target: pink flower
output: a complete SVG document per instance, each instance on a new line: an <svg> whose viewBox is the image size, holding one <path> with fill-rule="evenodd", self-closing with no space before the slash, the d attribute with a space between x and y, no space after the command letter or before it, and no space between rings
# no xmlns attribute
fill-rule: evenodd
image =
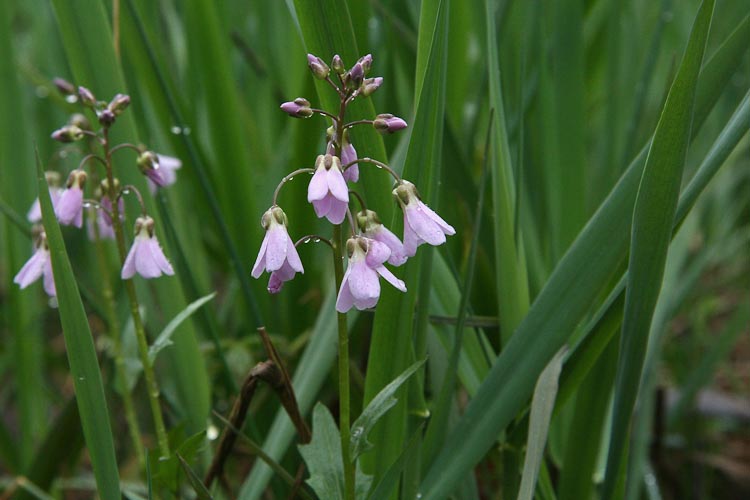
<svg viewBox="0 0 750 500"><path fill-rule="evenodd" d="M337 311L343 313L349 311L353 306L360 310L374 307L379 299L380 291L379 275L399 290L405 292L406 288L404 283L383 266L390 256L391 250L384 244L365 237L359 236L347 240L347 250L349 257L348 267L341 284L336 304Z"/></svg>
<svg viewBox="0 0 750 500"><path fill-rule="evenodd" d="M318 217L327 217L332 224L341 224L345 217L349 199L348 188L341 169L341 162L338 157L328 154L319 156L316 161L316 170L308 187L308 201L312 203Z"/></svg>
<svg viewBox="0 0 750 500"><path fill-rule="evenodd" d="M404 248L406 255L410 257L415 255L418 246L425 242L435 246L445 243L447 235L455 235L455 229L447 223L438 215L420 200L416 187L408 181L402 181L392 192L400 204L404 214Z"/></svg>
<svg viewBox="0 0 750 500"><path fill-rule="evenodd" d="M43 283L45 291L50 297L56 297L56 290L53 275L49 250L47 245L45 233L41 233L37 247L35 252L17 274L14 278L14 282L19 285L22 290L43 276Z"/></svg>
<svg viewBox="0 0 750 500"><path fill-rule="evenodd" d="M99 201L101 208L95 209L94 216L88 218L87 223L88 236L91 241L96 240L96 233L94 230L94 223L98 228L98 235L100 239L115 239L115 235L110 214L112 211L112 204L108 196L104 195ZM124 207L124 202L122 198L119 198L118 207L121 221L123 219Z"/></svg>
<svg viewBox="0 0 750 500"><path fill-rule="evenodd" d="M164 255L163 251L157 239L154 235L154 222L152 218L148 216L136 218L135 229L135 238L133 243L124 263L121 274L122 279L130 279L134 276L136 272L146 279L159 277L163 274L170 275L174 274L172 267Z"/></svg>
<svg viewBox="0 0 750 500"><path fill-rule="evenodd" d="M42 220L40 201L38 197L37 197L31 206L27 214L27 220L32 223L36 223ZM62 188L49 186L49 193L53 208L56 205L60 198L60 197L64 190Z"/></svg>
<svg viewBox="0 0 750 500"><path fill-rule="evenodd" d="M61 193L57 202L54 206L56 216L60 223L64 225L73 225L79 228L82 227L83 207L83 189L87 176L83 170L77 169L72 171L69 175L65 190Z"/></svg>
<svg viewBox="0 0 750 500"><path fill-rule="evenodd" d="M357 215L357 222L364 236L384 244L390 249L391 253L388 259L388 263L395 266L399 266L405 263L408 257L405 251L403 243L398 238L398 237L381 223L376 212L369 210L362 210Z"/></svg>
<svg viewBox="0 0 750 500"><path fill-rule="evenodd" d="M267 290L271 293L277 293L281 290L283 283L292 279L297 272L304 273L303 267L295 246L287 231L287 218L281 207L273 206L266 211L262 217L261 223L266 232L265 236L251 274L256 279L260 277L264 270L271 273Z"/></svg>
<svg viewBox="0 0 750 500"><path fill-rule="evenodd" d="M182 163L180 159L165 155L157 154L157 161L154 168L146 171L148 187L151 193L155 194L158 188L169 186L175 183L177 179L176 171L182 167Z"/></svg>
<svg viewBox="0 0 750 500"><path fill-rule="evenodd" d="M356 150L349 140L349 135L348 130L345 130L343 136L343 142L340 157L342 167L347 165L356 160L358 157ZM346 182L357 182L359 179L359 171L358 164L354 163L347 168L342 174ZM326 151L328 155L335 155L335 147L332 138L334 131L332 126L328 130L329 139Z"/></svg>

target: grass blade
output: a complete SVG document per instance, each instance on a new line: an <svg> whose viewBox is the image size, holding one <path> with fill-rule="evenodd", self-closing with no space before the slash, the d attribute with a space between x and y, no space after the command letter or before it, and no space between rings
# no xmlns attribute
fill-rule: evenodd
<svg viewBox="0 0 750 500"><path fill-rule="evenodd" d="M82 428L94 471L98 490L103 498L120 498L119 474L115 457L113 439L100 371L90 329L69 260L61 232L54 213L41 163L37 161L38 186L44 225L50 252L62 326L71 375L73 379Z"/></svg>
<svg viewBox="0 0 750 500"><path fill-rule="evenodd" d="M172 319L157 337L149 348L149 358L152 364L155 360L160 351L173 343L170 339L179 325L194 313L203 305L215 297L216 291L189 304L185 309Z"/></svg>
<svg viewBox="0 0 750 500"><path fill-rule="evenodd" d="M707 0L701 5L679 70L668 96L649 151L634 208L628 277L615 392L612 429L603 494L604 499L614 496L621 462L624 456L632 413L638 392L652 318L661 287L668 247L671 237L685 160L690 139L696 88L714 8L714 0Z"/></svg>

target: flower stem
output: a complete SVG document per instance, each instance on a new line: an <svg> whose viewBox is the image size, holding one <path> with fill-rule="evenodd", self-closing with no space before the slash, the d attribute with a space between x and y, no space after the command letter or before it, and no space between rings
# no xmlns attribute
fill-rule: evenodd
<svg viewBox="0 0 750 500"><path fill-rule="evenodd" d="M167 435L159 400L159 390L148 354L148 343L140 312L136 291L132 279L127 279L124 283L130 304L131 315L133 319L138 346L139 355L141 359L156 434L160 453L163 458L169 458L170 452ZM124 264L127 255L123 230L118 203L114 202L112 206L112 218L121 264ZM107 168L107 177L110 191L108 195L111 200L116 200L118 194L115 190L115 185L109 145L108 131L105 127L103 144Z"/></svg>
<svg viewBox="0 0 750 500"><path fill-rule="evenodd" d="M355 484L355 472L350 453L350 394L348 336L346 313L337 313L338 341L339 358L338 362L339 380L339 420L342 456L344 469L345 499L354 500ZM333 248L336 289L340 289L343 278L342 234L341 225L335 225L333 229Z"/></svg>

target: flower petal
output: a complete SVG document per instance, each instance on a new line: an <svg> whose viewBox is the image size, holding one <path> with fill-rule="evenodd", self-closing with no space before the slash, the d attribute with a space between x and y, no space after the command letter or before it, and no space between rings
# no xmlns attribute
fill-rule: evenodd
<svg viewBox="0 0 750 500"><path fill-rule="evenodd" d="M274 223L269 229L267 234L268 242L266 253L266 270L270 272L278 270L283 264L287 257L287 250L289 237L285 227L282 224Z"/></svg>
<svg viewBox="0 0 750 500"><path fill-rule="evenodd" d="M327 173L324 167L317 168L308 186L308 202L312 202L316 200L322 200L328 193L328 188Z"/></svg>
<svg viewBox="0 0 750 500"><path fill-rule="evenodd" d="M45 265L48 260L49 256L48 252L40 248L36 250L34 254L29 259L19 271L14 278L14 282L19 285L22 290L38 279L42 275Z"/></svg>
<svg viewBox="0 0 750 500"><path fill-rule="evenodd" d="M127 256L122 268L121 275L121 279L129 279L133 277L136 271L135 263L137 248L141 241L140 239L136 238Z"/></svg>
<svg viewBox="0 0 750 500"><path fill-rule="evenodd" d="M328 188L333 196L340 201L348 203L349 199L348 188L342 172L336 167L332 167L327 173L327 178Z"/></svg>
<svg viewBox="0 0 750 500"><path fill-rule="evenodd" d="M55 206L55 214L61 224L68 225L74 225L80 228L82 225L82 216L83 192L80 188L73 186L62 193L58 202Z"/></svg>
<svg viewBox="0 0 750 500"><path fill-rule="evenodd" d="M317 217L321 218L326 216L330 212L332 200L335 199L331 195L327 194L325 197L319 200L313 200L312 203L317 216Z"/></svg>
<svg viewBox="0 0 750 500"><path fill-rule="evenodd" d="M269 236L267 231L263 240L257 257L251 273L252 277L258 279L264 270L266 265L266 261L265 257L267 249Z"/></svg>
<svg viewBox="0 0 750 500"><path fill-rule="evenodd" d="M346 165L357 159L357 152L351 143L345 143L345 145L342 149L341 154L341 158L342 166ZM359 178L359 171L358 164L355 163L345 170L343 175L345 180L351 182L357 182Z"/></svg>
<svg viewBox="0 0 750 500"><path fill-rule="evenodd" d="M54 280L53 272L50 259L47 259L43 268L43 286L46 293L51 297L56 297L56 288Z"/></svg>
<svg viewBox="0 0 750 500"><path fill-rule="evenodd" d="M392 285L399 290L405 293L407 290L404 282L395 276L392 272L382 265L379 266L374 269L381 276Z"/></svg>
<svg viewBox="0 0 750 500"><path fill-rule="evenodd" d="M295 246L291 238L287 237L287 259L285 264L289 266L292 269L297 272L304 273L304 269L301 261Z"/></svg>
<svg viewBox="0 0 750 500"><path fill-rule="evenodd" d="M455 235L455 229L444 221L439 215L426 205L422 203L421 207L423 211L427 214L429 218L435 222L441 229L445 234L450 235Z"/></svg>
<svg viewBox="0 0 750 500"><path fill-rule="evenodd" d="M404 244L400 241L396 235L383 225L380 225L377 229L367 236L388 246L391 251L390 257L388 259L388 263L395 266L399 266L405 263L408 257L404 248Z"/></svg>
<svg viewBox="0 0 750 500"><path fill-rule="evenodd" d="M361 261L351 263L351 272L349 278L349 288L355 300L355 304L361 301L366 301L374 298L376 301L380 294L380 286L378 277L376 272L367 265L366 262Z"/></svg>
<svg viewBox="0 0 750 500"><path fill-rule="evenodd" d="M329 221L333 224L341 224L346 216L346 211L348 207L348 203L339 200L331 196L330 199L330 209L326 215Z"/></svg>
<svg viewBox="0 0 750 500"><path fill-rule="evenodd" d="M446 238L444 233L435 221L433 221L427 213L423 210L424 204L420 202L416 206L410 205L406 207L405 211L408 222L411 227L417 234L419 238L432 245L436 246L445 243Z"/></svg>
<svg viewBox="0 0 750 500"><path fill-rule="evenodd" d="M390 248L385 244L372 239L368 239L368 249L366 257L366 264L373 269L381 265L388 260L391 254Z"/></svg>
<svg viewBox="0 0 750 500"><path fill-rule="evenodd" d="M154 236L147 242L147 246L151 254L152 260L159 268L163 274L170 275L174 275L174 271L170 263L166 258L160 245L156 237Z"/></svg>
<svg viewBox="0 0 750 500"><path fill-rule="evenodd" d="M150 242L145 238L141 241L136 250L135 259L135 267L138 274L147 279L155 278L161 275L161 271L152 254Z"/></svg>
<svg viewBox="0 0 750 500"><path fill-rule="evenodd" d="M417 247L423 242L412 228L408 221L405 212L404 223L404 230L403 245L405 254L409 257L413 257L416 253Z"/></svg>
<svg viewBox="0 0 750 500"><path fill-rule="evenodd" d="M351 267L351 262L342 280L341 287L339 291L336 303L336 310L341 313L344 313L350 310L354 304L354 298L351 293L349 283L349 279Z"/></svg>

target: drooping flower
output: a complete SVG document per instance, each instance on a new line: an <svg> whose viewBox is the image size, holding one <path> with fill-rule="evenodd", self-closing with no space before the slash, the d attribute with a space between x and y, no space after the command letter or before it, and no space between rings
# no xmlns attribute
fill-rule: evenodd
<svg viewBox="0 0 750 500"><path fill-rule="evenodd" d="M148 186L151 193L155 194L159 187L164 187L169 186L175 183L177 179L176 171L182 167L182 162L178 158L160 154L156 154L157 159L155 168L146 172Z"/></svg>
<svg viewBox="0 0 750 500"><path fill-rule="evenodd" d="M147 179L157 186L162 187L166 186L167 184L164 174L161 168L158 155L151 151L143 151L140 155L137 161L137 164L142 173L147 176Z"/></svg>
<svg viewBox="0 0 750 500"><path fill-rule="evenodd" d="M122 279L131 279L137 273L148 279L159 277L163 274L170 275L174 274L173 268L164 255L163 251L154 233L154 220L148 216L136 218L135 227L135 237L133 243L124 263L121 273Z"/></svg>
<svg viewBox="0 0 750 500"><path fill-rule="evenodd" d="M304 273L304 269L294 244L287 231L287 218L281 207L273 206L262 215L261 224L266 232L257 258L252 270L251 275L256 279L260 277L264 270L271 273L267 290L271 293L277 293L281 290L283 283L292 279L297 272Z"/></svg>
<svg viewBox="0 0 750 500"><path fill-rule="evenodd" d="M60 223L66 225L74 225L79 228L82 227L83 207L83 187L87 178L87 174L82 169L76 169L70 173L67 181L66 188L61 194L55 206L55 214Z"/></svg>
<svg viewBox="0 0 750 500"><path fill-rule="evenodd" d="M421 201L415 186L411 182L402 180L393 192L404 213L404 235L403 242L406 255L410 257L415 255L418 246L425 242L435 246L445 243L447 235L455 235L455 229L447 223L437 214Z"/></svg>
<svg viewBox="0 0 750 500"><path fill-rule="evenodd" d="M93 225L96 224L98 231L98 237L101 239L115 239L115 235L111 215L113 209L111 201L107 195L103 195L99 201L100 208L94 210L94 216L88 218L87 223L88 236L91 241L95 240L97 234ZM121 220L123 219L124 207L124 202L122 198L118 199L118 208Z"/></svg>
<svg viewBox="0 0 750 500"><path fill-rule="evenodd" d="M45 175L49 188L49 193L53 208L55 207L63 191L63 189L59 187L60 178L59 173L52 171L46 171ZM27 214L27 220L32 223L36 223L42 220L40 201L38 197L37 197L32 204Z"/></svg>
<svg viewBox="0 0 750 500"><path fill-rule="evenodd" d="M308 187L308 201L312 203L318 217L325 217L333 224L341 224L345 217L349 199L348 188L341 169L342 165L338 157L327 154L318 156L316 160L316 170Z"/></svg>
<svg viewBox="0 0 750 500"><path fill-rule="evenodd" d="M375 306L380 296L380 288L379 275L400 291L405 292L406 288L405 283L390 272L383 264L389 259L391 252L386 245L370 238L359 236L347 240L347 252L349 257L348 268L343 277L336 304L337 312L344 313L349 311L353 306L360 310L371 308Z"/></svg>
<svg viewBox="0 0 750 500"><path fill-rule="evenodd" d="M43 276L43 284L45 292L51 297L56 297L56 290L53 275L50 254L46 239L45 233L41 233L37 242L35 252L16 275L14 278L14 282L19 285L22 290Z"/></svg>
<svg viewBox="0 0 750 500"><path fill-rule="evenodd" d="M390 249L390 256L388 259L388 263L395 266L399 266L405 263L408 257L405 251L404 246L397 236L382 224L376 212L369 210L362 210L357 215L357 222L364 236L384 244Z"/></svg>

